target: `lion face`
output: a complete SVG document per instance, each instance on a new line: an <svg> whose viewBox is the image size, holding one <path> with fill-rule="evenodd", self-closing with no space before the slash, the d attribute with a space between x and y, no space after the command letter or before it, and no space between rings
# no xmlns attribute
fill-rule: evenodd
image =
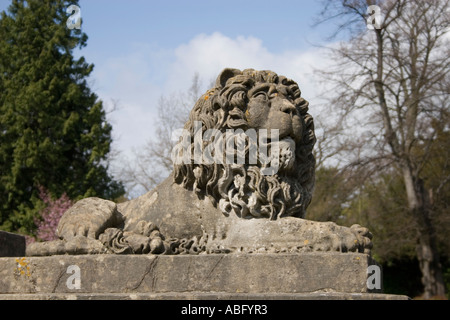
<svg viewBox="0 0 450 320"><path fill-rule="evenodd" d="M248 93L249 100L245 114L245 118L249 126L256 129L279 129L279 138L283 139L290 136L297 144L300 140L302 135L302 122L298 111L294 103L292 96L284 90L284 86L263 83L257 86Z"/></svg>
<svg viewBox="0 0 450 320"><path fill-rule="evenodd" d="M248 132L253 129L257 131L265 130L268 135L267 144L270 150L274 144L280 149L277 155L280 164L279 169L272 175L263 174L265 164L259 159L255 163L247 162L239 164L220 163L204 164L194 161L174 165L174 181L202 196L208 196L213 202L226 216L233 213L242 218L267 218L274 219L284 216L304 217L306 208L310 203L314 180L314 172L315 160L312 154L315 138L312 118L308 113L308 102L302 98L297 83L270 71L225 69L217 79L215 88L207 91L196 103L185 126L185 130L193 137L197 134L214 130L225 133L231 129ZM273 131L278 134L277 144L271 140ZM246 157L251 150L249 146L245 149ZM203 146L208 148L207 140ZM192 150L196 149L193 141Z"/></svg>

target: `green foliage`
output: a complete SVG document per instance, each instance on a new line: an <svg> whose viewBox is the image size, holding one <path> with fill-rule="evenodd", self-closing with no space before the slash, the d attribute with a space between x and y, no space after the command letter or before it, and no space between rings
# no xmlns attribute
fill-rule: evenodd
<svg viewBox="0 0 450 320"><path fill-rule="evenodd" d="M409 259L415 257L416 235L415 225L412 216L408 215L407 202L405 195L405 190L402 178L393 171L379 175L377 178L369 180L360 188L358 198L356 198L348 209L348 215L353 215L354 219L354 223L359 223L369 228L373 234L374 247L373 251L379 262L384 263L392 259L407 258Z"/></svg>
<svg viewBox="0 0 450 320"><path fill-rule="evenodd" d="M339 169L331 167L324 167L322 166L316 170L315 187L312 201L307 211L307 219L319 221L332 221L344 224L341 220L346 217L343 214L343 206L348 200L353 189L345 174L339 171Z"/></svg>
<svg viewBox="0 0 450 320"><path fill-rule="evenodd" d="M373 254L379 262L383 263L399 257L412 258L415 254L415 234L413 221L407 213L407 207L403 182L401 178L393 172L380 174L376 177L362 181L361 172L353 172L327 167L321 167L316 170L316 184L312 202L308 208L307 219L319 221L333 221L341 225L350 226L354 224L359 224L369 228L374 236L373 241L374 245Z"/></svg>
<svg viewBox="0 0 450 320"><path fill-rule="evenodd" d="M391 261L383 263L383 291L387 294L395 294L406 295L412 298L422 295L423 290L423 286L421 283L421 273L417 259L405 257L401 259L392 259Z"/></svg>
<svg viewBox="0 0 450 320"><path fill-rule="evenodd" d="M450 266L446 268L444 271L444 280L446 284L447 298L448 299L450 299ZM450 265L450 262L448 264Z"/></svg>
<svg viewBox="0 0 450 320"><path fill-rule="evenodd" d="M90 196L97 196L109 199L113 199L123 194L123 186L108 175L107 156L110 150L112 126L106 121L106 116L101 102L95 94L90 91L86 80L93 69L93 65L86 62L84 58L74 59L72 52L76 47L83 48L86 44L87 36L79 30L71 30L66 27L67 15L65 11L70 4L77 4L77 1L49 0L14 0L8 9L8 13L2 12L0 18L0 229L29 233L33 227L33 220L38 210L35 206L39 195L38 186L42 185L59 198L65 191L72 200Z"/></svg>

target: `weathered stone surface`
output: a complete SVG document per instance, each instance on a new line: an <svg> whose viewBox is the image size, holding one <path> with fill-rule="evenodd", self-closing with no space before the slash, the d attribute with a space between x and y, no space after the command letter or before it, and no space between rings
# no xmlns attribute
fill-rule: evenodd
<svg viewBox="0 0 450 320"><path fill-rule="evenodd" d="M320 253L280 254L238 254L228 255L224 254L163 256L151 255L111 255L65 256L15 258L0 258L0 294L108 294L112 293L123 294L143 293L185 295L189 292L227 294L269 294L328 293L332 292L351 293L367 293L374 291L367 288L367 268L375 263L367 254ZM79 267L79 289L70 285L78 275L69 266Z"/></svg>
<svg viewBox="0 0 450 320"><path fill-rule="evenodd" d="M241 301L250 300L337 300L410 300L408 296L400 295L373 293L340 293L336 292L312 293L300 293L280 294L272 293L268 294L222 293L184 292L186 293L108 293L53 293L31 294L0 294L0 300L154 300L210 300L219 300L223 301L230 300L237 300Z"/></svg>
<svg viewBox="0 0 450 320"><path fill-rule="evenodd" d="M83 199L75 203L70 209L65 212L58 225L57 232L58 236L67 240L69 240L77 236L84 236L93 239L97 239L100 233L101 233L110 227L118 227L123 226L123 216L117 211L117 207L114 202L93 197L89 198Z"/></svg>
<svg viewBox="0 0 450 320"><path fill-rule="evenodd" d="M17 257L25 255L26 241L24 236L19 235L3 231L0 231L0 257Z"/></svg>
<svg viewBox="0 0 450 320"><path fill-rule="evenodd" d="M51 252L52 254L59 255L69 254L73 255L88 254L97 254L108 253L108 249L98 240L87 237L81 236L77 236L67 240L57 240L46 242L37 242L29 244L26 249L26 255L30 255L30 251L33 256L47 256Z"/></svg>
<svg viewBox="0 0 450 320"><path fill-rule="evenodd" d="M65 213L58 226L58 234L61 239L49 244L36 244L27 249L27 255L37 256L64 254L123 253L144 254L210 253L271 252L300 252L319 251L369 253L372 246L370 230L360 226L344 227L331 222L317 222L304 220L307 207L311 200L314 185L315 165L313 150L315 139L313 117L308 113L309 107L296 82L269 70L256 71L252 69L240 70L227 68L220 73L214 86L198 99L192 109L183 134L173 150L174 170L166 180L147 194L120 205L96 198L81 200ZM153 229L156 233L146 234L145 230ZM82 241L77 237L84 237L90 240Z"/></svg>

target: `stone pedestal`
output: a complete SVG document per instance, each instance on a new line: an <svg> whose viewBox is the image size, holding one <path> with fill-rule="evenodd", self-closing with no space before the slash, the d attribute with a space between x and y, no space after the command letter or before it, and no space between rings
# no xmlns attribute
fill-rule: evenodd
<svg viewBox="0 0 450 320"><path fill-rule="evenodd" d="M368 288L368 268L376 264L367 254L318 253L304 253L302 254L228 254L161 256L151 255L100 255L5 258L0 258L0 299L189 299L237 299L241 300L260 299L407 299L407 297L381 294L381 290Z"/></svg>
<svg viewBox="0 0 450 320"><path fill-rule="evenodd" d="M25 237L20 235L9 233L4 231L0 231L0 257L17 257L24 256L25 252L26 244Z"/></svg>

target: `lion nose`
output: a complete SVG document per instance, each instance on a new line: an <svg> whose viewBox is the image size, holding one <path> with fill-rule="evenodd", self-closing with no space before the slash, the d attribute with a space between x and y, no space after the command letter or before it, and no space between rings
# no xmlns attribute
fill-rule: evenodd
<svg viewBox="0 0 450 320"><path fill-rule="evenodd" d="M294 105L288 102L284 102L281 107L281 111L290 115L293 115L295 113L296 109Z"/></svg>

